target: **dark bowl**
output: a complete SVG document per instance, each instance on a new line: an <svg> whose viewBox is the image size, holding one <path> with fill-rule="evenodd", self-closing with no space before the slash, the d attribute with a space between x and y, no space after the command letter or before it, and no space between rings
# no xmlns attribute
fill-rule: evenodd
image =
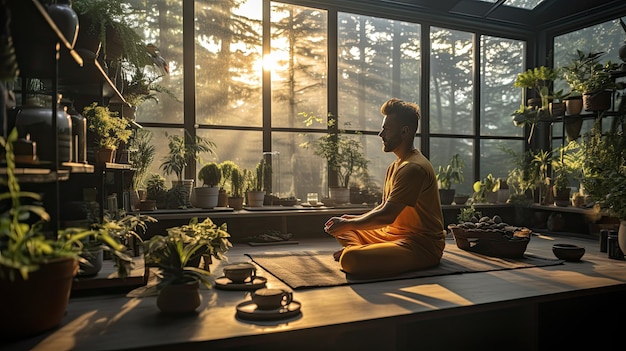
<svg viewBox="0 0 626 351"><path fill-rule="evenodd" d="M563 260L572 262L579 261L585 252L585 248L583 247L572 244L553 244L552 250L556 257Z"/></svg>

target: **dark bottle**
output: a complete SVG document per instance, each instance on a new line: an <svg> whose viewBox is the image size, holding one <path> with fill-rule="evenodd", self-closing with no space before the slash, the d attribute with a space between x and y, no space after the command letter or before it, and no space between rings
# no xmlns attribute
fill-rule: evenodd
<svg viewBox="0 0 626 351"><path fill-rule="evenodd" d="M607 229L601 229L600 232L599 243L600 241L600 252L607 252L608 231Z"/></svg>
<svg viewBox="0 0 626 351"><path fill-rule="evenodd" d="M608 235L608 257L612 259L620 260L624 260L624 254L620 248L619 246L618 239L618 234L617 230L609 230Z"/></svg>

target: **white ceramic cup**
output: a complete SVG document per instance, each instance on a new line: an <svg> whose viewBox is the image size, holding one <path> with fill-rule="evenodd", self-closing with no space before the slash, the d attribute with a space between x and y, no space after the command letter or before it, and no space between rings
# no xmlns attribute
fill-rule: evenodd
<svg viewBox="0 0 626 351"><path fill-rule="evenodd" d="M253 264L244 262L235 263L224 266L223 270L224 276L233 282L238 284L246 282L249 279L253 279L256 275L256 268Z"/></svg>
<svg viewBox="0 0 626 351"><path fill-rule="evenodd" d="M280 289L266 288L262 288L257 290L252 293L252 302L256 304L258 309L265 310L271 310L279 308L283 306L287 306L291 303L293 299L293 295L291 291Z"/></svg>

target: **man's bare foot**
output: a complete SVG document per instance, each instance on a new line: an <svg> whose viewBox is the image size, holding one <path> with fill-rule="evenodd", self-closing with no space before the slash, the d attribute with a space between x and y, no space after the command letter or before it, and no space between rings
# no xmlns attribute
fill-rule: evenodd
<svg viewBox="0 0 626 351"><path fill-rule="evenodd" d="M333 253L333 257L335 261L339 261L339 260L344 249L342 247L342 249Z"/></svg>

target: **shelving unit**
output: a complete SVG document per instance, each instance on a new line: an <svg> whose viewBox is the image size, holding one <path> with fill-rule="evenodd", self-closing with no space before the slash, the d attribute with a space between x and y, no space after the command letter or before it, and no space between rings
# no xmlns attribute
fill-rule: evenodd
<svg viewBox="0 0 626 351"><path fill-rule="evenodd" d="M21 90L16 89L22 96L26 94L25 84L26 79L38 79L44 82L45 90L41 93L55 97L62 95L74 100L78 110L82 110L82 105L96 101L103 105L114 102L117 107L130 106L125 100L94 55L74 47L63 35L43 5L37 0L8 0L11 14L10 29L12 35L22 82ZM55 152L54 160L32 164L19 164L16 171L20 185L25 190L45 194L43 206L50 215L51 221L48 230L53 236L61 227L61 209L66 201L82 200L83 193L79 191L80 185L89 184L99 191L98 201L101 215L109 184L105 183L109 174L114 174L114 184L121 197L126 183L123 174L132 172L129 164L108 164L102 169L90 164L75 162L60 162L59 153L57 119L53 117L50 128ZM125 280L111 279L105 275L90 279L89 284L77 284L78 288L134 285L145 281L143 266L137 276ZM56 98L51 98L50 109L55 117L60 106ZM7 135L12 127L4 120L3 135ZM6 174L6 166L0 165L0 174ZM135 123L134 127L141 127Z"/></svg>

